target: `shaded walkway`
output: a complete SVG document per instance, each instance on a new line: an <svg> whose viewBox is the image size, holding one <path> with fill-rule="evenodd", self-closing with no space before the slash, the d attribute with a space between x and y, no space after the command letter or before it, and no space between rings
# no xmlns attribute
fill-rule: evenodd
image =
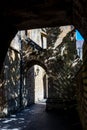
<svg viewBox="0 0 87 130"><path fill-rule="evenodd" d="M56 113L48 112L45 111L45 104L41 103L43 104L36 104L19 112L14 115L9 116L11 117L0 119L0 130L73 130L77 129L82 130L80 124L79 119L76 112L74 110L72 111L60 111Z"/></svg>

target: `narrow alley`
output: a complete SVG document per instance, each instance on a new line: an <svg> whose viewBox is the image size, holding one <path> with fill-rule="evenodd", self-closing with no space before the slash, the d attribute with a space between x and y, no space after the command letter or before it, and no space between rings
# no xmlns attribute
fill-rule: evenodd
<svg viewBox="0 0 87 130"><path fill-rule="evenodd" d="M45 109L45 103L38 103L40 104L35 104L30 106L30 107L25 108L25 109L20 111L13 115L8 116L10 117L5 118L1 118L0 121L0 130L75 130L77 129L82 130L81 125L79 120L78 115L76 111L74 109L70 111L64 110L57 112L58 113L52 112L46 112Z"/></svg>

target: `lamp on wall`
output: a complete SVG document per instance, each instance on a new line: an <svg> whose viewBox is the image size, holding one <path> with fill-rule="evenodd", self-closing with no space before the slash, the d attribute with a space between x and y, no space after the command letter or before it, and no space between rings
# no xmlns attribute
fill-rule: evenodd
<svg viewBox="0 0 87 130"><path fill-rule="evenodd" d="M40 70L39 71L39 67L37 67L35 72L35 76L37 76L38 75Z"/></svg>

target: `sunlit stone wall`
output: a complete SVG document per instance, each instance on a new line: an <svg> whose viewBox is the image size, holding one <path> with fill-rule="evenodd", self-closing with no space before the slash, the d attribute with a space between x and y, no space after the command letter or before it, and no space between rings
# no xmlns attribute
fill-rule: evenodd
<svg viewBox="0 0 87 130"><path fill-rule="evenodd" d="M24 63L27 64L27 61L32 67L31 61L31 57L32 57L32 61L35 60L40 61L38 62L43 62L44 66L46 62L47 71L49 72L48 75L48 93L47 108L49 109L58 108L62 107L60 106L61 104L63 108L66 106L62 105L66 103L65 102L69 101L69 103L74 100L75 95L74 90L75 87L74 82L70 77L72 77L72 72L71 70L69 74L66 67L64 67L65 59L63 60L64 57L61 57L64 55L68 55L69 57L70 53L66 53L66 48L64 43L68 43L69 42L65 40L65 41L62 46L61 42L66 35L68 39L69 38L66 33L67 32L71 31L71 27L69 26L65 27L62 28L61 26L62 31L60 35L59 34L60 39L58 41L58 33L57 35L55 43L53 43L54 45L54 47L47 48L47 53L45 53L46 49L44 52L44 54L42 53L35 53L35 49L31 51L30 52L29 47L29 45L27 50L26 50L26 46L24 47L20 45L21 39L23 40L25 34L24 30L22 33L19 32L16 37L13 41L14 44L11 44L11 47L8 52L4 63L4 67L3 71L4 79L3 83L4 87L4 94L3 94L5 98L5 109L3 108L4 113L6 113L17 110L22 107L24 107L31 104L35 102L35 101L42 100L44 97L43 92L44 94L43 85L43 81L44 81L44 84L46 84L45 82L45 78L44 80L43 79L44 75L42 74L44 74L43 70L39 67L39 72L37 71L37 67L35 68L31 68L25 69L28 71L22 70L20 62L23 57L20 57L21 53L20 54L21 47L25 48L25 50L22 50L24 54L25 52L24 59L22 59L26 62ZM28 31L28 33L31 39L34 40L36 39L35 43L42 45L41 40L41 30L33 30L32 33ZM74 73L74 69L76 63L77 65L77 61L70 65L72 65L73 75ZM15 43L19 42L19 46ZM60 55L58 53L60 49ZM58 50L59 46L61 48ZM28 61L25 60L26 58ZM66 28L67 31L65 31ZM40 78L39 76L40 73ZM50 53L49 51L50 49ZM30 63L29 61L30 59Z"/></svg>
<svg viewBox="0 0 87 130"><path fill-rule="evenodd" d="M9 48L4 62L2 74L3 76L2 85L0 89L0 93L2 88L3 89L2 93L2 97L1 97L3 100L2 104L0 104L2 108L1 109L1 113L5 114L3 115L11 114L9 113L15 111L19 108L20 104L20 54L11 48Z"/></svg>
<svg viewBox="0 0 87 130"><path fill-rule="evenodd" d="M44 89L44 81L45 83L44 79L45 81L44 77L45 73L46 73L44 69L41 67L37 65L35 65L34 68L35 72L34 70L35 74L35 102L42 101L44 98L44 93L45 89L44 91L45 87Z"/></svg>

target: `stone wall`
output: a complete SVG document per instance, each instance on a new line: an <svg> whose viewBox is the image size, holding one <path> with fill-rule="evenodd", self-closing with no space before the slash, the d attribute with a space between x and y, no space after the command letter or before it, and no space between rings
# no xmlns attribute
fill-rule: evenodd
<svg viewBox="0 0 87 130"><path fill-rule="evenodd" d="M22 56L24 55L21 55L27 51L29 51L30 54L32 49L33 51L33 48L31 47L26 50L27 43L23 44L21 40L25 39L26 37L25 31L19 31L16 35L14 39L12 41L9 48L3 65L3 69L0 78L0 115L7 115L18 110L34 103L35 103L35 71L34 73L35 69L32 65L30 69L29 67L27 73L24 73L24 69L22 65L23 65L23 60L24 60ZM30 36L32 39L37 40L34 42L39 42L37 43L41 45L39 46L42 46L41 41L41 29L36 29L38 30L34 30L30 31ZM29 31L27 32L28 34L29 32ZM40 96L40 93L39 94Z"/></svg>
<svg viewBox="0 0 87 130"><path fill-rule="evenodd" d="M35 76L35 102L36 102L40 101L44 99L45 93L46 92L45 89L47 88L44 88L48 86L44 86L44 82L46 82L46 79L43 79L45 74L46 74L45 70L41 67L37 65L34 66L35 71L34 71L36 75ZM39 69L38 73L37 74L37 69ZM44 91L45 91L45 92L44 93Z"/></svg>
<svg viewBox="0 0 87 130"><path fill-rule="evenodd" d="M5 107L6 103L6 99L4 95L5 95L5 91L2 91L5 89L3 83L4 85L3 78L4 78L3 75L4 77L3 71L0 76L0 117L3 117L5 115L3 111L3 110Z"/></svg>
<svg viewBox="0 0 87 130"><path fill-rule="evenodd" d="M50 74L49 73L48 85L49 83L48 90L48 94L47 107L45 107L49 110L54 109L67 109L75 106L76 102L76 93L75 91L76 85L74 77L81 65L81 61L80 60L78 56L77 58L76 47L76 41L74 35L75 33L73 29L73 32L71 26L67 26L65 27L61 27L61 30L59 36L57 31L56 35L58 35L57 38L53 44L55 48L52 52L52 49L53 48L49 49L51 51L50 55L48 52L49 55L48 62L47 68L48 67ZM51 41L49 36L50 43L50 45L53 40ZM72 35L72 39L71 37Z"/></svg>
<svg viewBox="0 0 87 130"><path fill-rule="evenodd" d="M1 113L3 113L5 115L10 114L10 112L16 111L20 106L20 54L12 49L10 48L9 48L4 62L2 74L3 75L2 86L0 89L0 92L3 94L0 94L0 96L3 96L0 98L4 99L1 105L0 106L2 106Z"/></svg>
<svg viewBox="0 0 87 130"><path fill-rule="evenodd" d="M79 65L77 59L73 59L75 56L75 54L73 51L72 54L74 53L74 56L71 57L70 53L75 47L75 42L76 41L72 40L71 41L70 32L65 35L65 34L62 29L62 34L60 35L62 40L61 41L57 39L60 32L58 27L57 30L54 28L55 32L51 31L52 32L54 33L53 37L52 37L50 36L49 35L49 40L51 38L52 45L50 44L46 50L41 52L35 49L37 48L32 48L29 43L25 42L26 38L24 40L22 39L22 52L23 68L20 67L20 62L21 58L19 53L17 51L10 49L9 50L5 60L4 67L4 87L6 106L5 110L8 112L14 111L20 108L20 107L24 107L33 103L35 103L35 96L37 99L43 99L43 95L40 93L43 93L43 83L46 85L46 76L45 79L43 74L42 76L42 70L40 74L40 79L37 78L35 73L36 69L35 69L31 66L35 65L34 59L35 61L36 59L36 64L39 63L43 63L38 65L43 66L41 67L46 66L45 68L46 68L48 76L48 94L44 93L46 94L48 98L47 103L47 109L51 109L56 108L56 109L61 108L59 107L66 108L65 103L69 105L68 106L72 105L72 102L75 98L75 85L74 78L73 78L76 71L75 71ZM68 31L70 30L71 32L71 27L67 27ZM39 39L38 40L38 46L39 44L39 40L41 44L41 39ZM20 39L22 38L21 35L20 36L21 38L17 40L21 41ZM40 84L42 84L42 86L40 89ZM39 33L38 32L37 36L41 34ZM53 40L53 38L55 36L55 40ZM20 45L19 52L21 48L21 46ZM44 79L44 83L43 81L42 83L43 77ZM38 91L36 95L35 94L36 91ZM34 36L37 33L35 32ZM65 36L65 40L64 41L64 36ZM25 34L26 33L22 34L25 35ZM35 87L36 85L37 89ZM62 28L65 29L67 28ZM71 49L70 47L71 44ZM72 61L71 60L72 57Z"/></svg>
<svg viewBox="0 0 87 130"><path fill-rule="evenodd" d="M80 118L82 122L83 125L84 122L84 116L83 111L84 113L83 105L84 107L83 103L84 105L83 99L84 101L83 94L83 83L82 72L83 66L82 66L76 76L77 88L76 86L77 99L77 104L78 102L77 109L79 113L80 117Z"/></svg>
<svg viewBox="0 0 87 130"><path fill-rule="evenodd" d="M85 130L87 129L87 55L86 57L87 53L87 44L85 43L84 42L83 51L83 67L82 72L83 86L83 118L85 119L82 120L83 126Z"/></svg>
<svg viewBox="0 0 87 130"><path fill-rule="evenodd" d="M35 85L34 72L34 67L32 66L33 67L29 68L27 72L24 76L25 82L23 88L23 102L24 106L33 104L35 99L34 90L35 92L34 88L35 90Z"/></svg>
<svg viewBox="0 0 87 130"><path fill-rule="evenodd" d="M81 68L76 76L77 82L77 94L78 108L81 122L82 122L83 129L86 130L87 130L87 56L86 58L87 52L87 44L85 43L84 42L83 49L83 64Z"/></svg>
<svg viewBox="0 0 87 130"><path fill-rule="evenodd" d="M62 104L69 104L68 106L72 105L72 103L75 99L75 89L76 85L74 81L74 77L80 66L80 62L79 58L76 57L76 46L74 34L75 33L73 29L73 31L71 30L75 27L67 26L66 27L54 28L47 28L47 48L45 51L41 51L41 54L38 50L36 53L35 49L36 51L35 47L33 51L32 48L29 52L29 48L30 46L28 43L28 49L29 53L25 53L24 58L24 70L26 70L25 74L26 73L29 71L27 71L30 67L31 66L35 65L35 62L33 61L37 61L36 64L39 63L43 67L42 65L47 66L44 68L46 68L48 76L48 94L47 105L47 109L60 108L60 104L64 109L64 105ZM33 30L32 35L34 32L34 36L37 35L36 36L40 35L40 33L36 34L36 31ZM39 41L41 45L41 39L39 39L37 44L39 45ZM36 81L37 82L38 82L37 78ZM34 39L33 36L32 39ZM32 88L33 90L33 85ZM38 89L39 91L39 86ZM72 35L72 39L71 37ZM26 50L25 52L27 52ZM31 78L30 79L31 81Z"/></svg>

